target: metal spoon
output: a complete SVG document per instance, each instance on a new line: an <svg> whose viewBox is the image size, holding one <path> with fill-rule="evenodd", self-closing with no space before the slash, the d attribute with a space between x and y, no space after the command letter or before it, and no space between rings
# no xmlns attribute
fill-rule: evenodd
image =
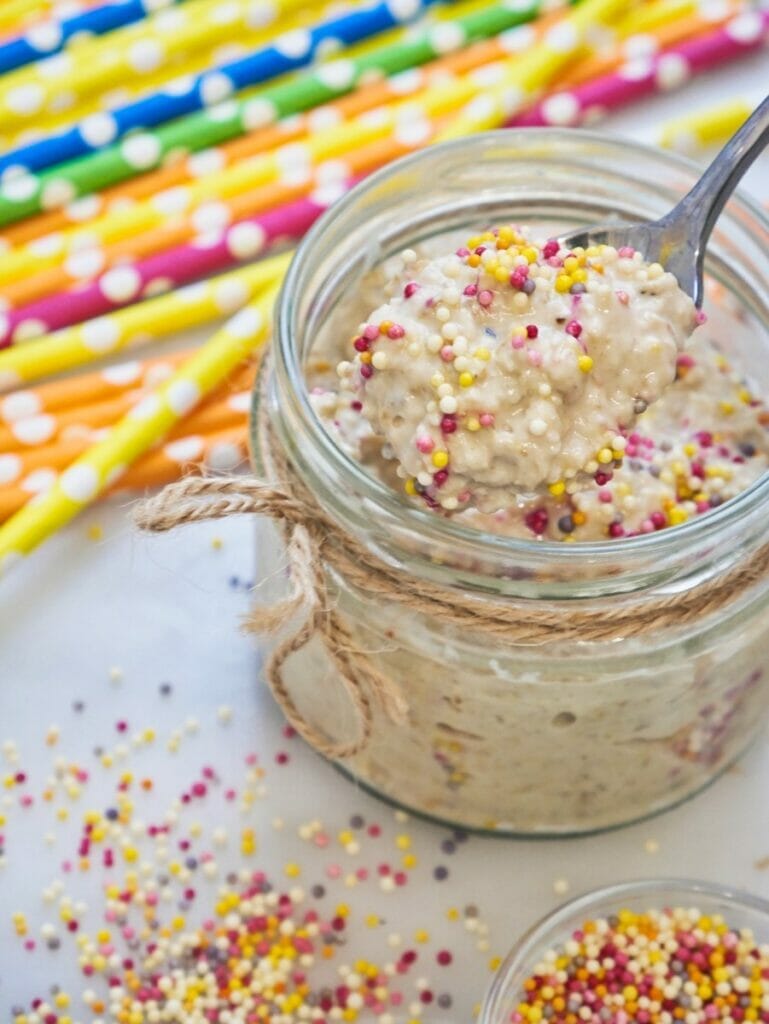
<svg viewBox="0 0 769 1024"><path fill-rule="evenodd" d="M706 246L716 221L729 198L746 171L769 142L769 95L725 146L690 192L666 215L659 220L635 225L619 224L579 230L563 237L561 242L568 248L604 244L619 248L627 246L639 251L648 262L658 262L676 277L681 288L701 307L703 297L703 269Z"/></svg>

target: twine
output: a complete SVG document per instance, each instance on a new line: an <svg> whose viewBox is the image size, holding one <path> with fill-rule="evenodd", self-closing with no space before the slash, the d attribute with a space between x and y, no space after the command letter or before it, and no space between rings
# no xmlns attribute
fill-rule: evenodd
<svg viewBox="0 0 769 1024"><path fill-rule="evenodd" d="M624 596L609 609L579 601L560 602L475 596L411 575L405 587L403 572L379 559L362 543L330 518L294 470L275 438L266 407L262 400L257 430L263 462L273 479L269 482L252 477L189 478L167 486L159 495L138 505L134 519L142 529L159 532L187 523L244 514L264 515L281 523L285 530L291 595L269 607L254 607L244 625L250 633L268 633L283 629L297 618L301 623L276 647L265 668L267 683L291 725L315 748L332 759L346 759L366 748L372 733L372 699L395 724L407 720L408 704L394 681L377 669L368 655L358 649L332 602L325 570L331 569L348 584L385 604L394 604L467 633L510 646L641 637L697 623L769 575L769 542L758 549L746 562L721 575L701 582L683 592ZM316 636L322 638L356 714L358 736L346 742L335 742L307 721L289 692L282 672L288 657L304 648Z"/></svg>

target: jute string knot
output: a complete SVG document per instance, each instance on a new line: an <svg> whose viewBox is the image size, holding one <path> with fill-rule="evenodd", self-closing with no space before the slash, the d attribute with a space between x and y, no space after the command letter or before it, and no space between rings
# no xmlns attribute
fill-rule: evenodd
<svg viewBox="0 0 769 1024"><path fill-rule="evenodd" d="M188 478L165 488L159 495L138 505L133 519L141 529L162 532L183 524L250 513L269 516L287 526L287 556L291 593L269 606L253 606L244 623L246 631L263 635L283 630L296 619L300 623L272 652L265 669L267 683L290 724L307 742L332 759L347 759L367 746L372 732L372 697L392 721L399 725L405 721L409 708L401 692L388 676L379 671L367 655L356 649L350 633L331 604L323 567L326 532L312 509L278 487L250 478ZM304 648L317 634L322 638L354 710L358 727L357 736L348 742L334 742L306 719L291 695L285 681L283 668L290 656Z"/></svg>
<svg viewBox="0 0 769 1024"><path fill-rule="evenodd" d="M396 605L415 618L422 616L452 631L504 647L613 641L649 637L664 631L696 628L709 616L760 584L765 585L769 576L769 542L747 553L728 569L687 585L680 580L666 592L651 587L608 600L541 600L483 595L441 584L381 560L370 547L329 516L291 464L276 438L265 401L261 403L256 433L261 463L270 481L251 477L189 478L167 487L160 495L139 505L134 518L146 530L163 531L185 523L244 514L264 515L281 523L286 538L290 592L285 599L269 607L256 606L247 617L244 628L253 633L285 632L264 669L267 682L290 723L312 746L333 759L348 758L365 748L372 734L372 701L395 723L405 722L409 705L396 683L375 665L370 655L360 649L335 606L329 589L328 568L354 590L385 607ZM320 638L336 669L356 715L358 733L346 742L335 742L305 719L286 685L283 668L291 655L307 646L314 637Z"/></svg>

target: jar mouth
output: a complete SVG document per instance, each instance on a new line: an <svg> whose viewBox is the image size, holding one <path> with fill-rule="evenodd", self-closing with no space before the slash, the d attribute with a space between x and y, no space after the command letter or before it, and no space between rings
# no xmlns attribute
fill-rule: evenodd
<svg viewBox="0 0 769 1024"><path fill-rule="evenodd" d="M283 283L276 305L274 363L281 403L290 403L292 416L303 426L304 438L319 459L331 465L334 479L347 485L367 502L370 510L445 547L483 546L485 554L496 553L501 558L525 558L535 552L539 560L564 558L564 544L558 540L518 538L483 532L410 503L337 446L317 415L311 403L298 348L293 341L296 329L294 300L315 249L332 223L350 211L365 195L383 185L395 172L408 173L440 152L448 154L466 150L469 141L460 139L431 146L386 165L360 182L315 223L298 246ZM568 546L569 562L595 565L607 560L643 554L645 560L715 534L769 500L769 472L765 473L738 495L704 515L656 533L627 538L585 541ZM510 146L519 141L528 148L557 147L566 154L570 146L611 150L657 161L695 181L703 169L691 159L646 145L583 129L525 128L483 133L473 138L481 160L483 147ZM769 263L769 218L755 201L738 190L726 210L739 214L739 220ZM295 447L278 421L278 435L289 448Z"/></svg>

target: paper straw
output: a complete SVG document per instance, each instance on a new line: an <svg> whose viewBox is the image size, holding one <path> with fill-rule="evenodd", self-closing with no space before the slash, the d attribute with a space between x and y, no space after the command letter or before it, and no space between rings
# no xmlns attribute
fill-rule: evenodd
<svg viewBox="0 0 769 1024"><path fill-rule="evenodd" d="M156 444L208 394L218 386L236 366L263 344L269 332L272 308L277 292L273 286L262 297L243 308L164 384L146 396L110 430L104 439L90 448L64 471L50 490L38 499L26 505L0 528L0 571L27 555L46 538L66 524L125 472L126 468Z"/></svg>
<svg viewBox="0 0 769 1024"><path fill-rule="evenodd" d="M96 93L107 93L127 80L154 73L202 49L206 50L237 37L239 33L249 28L263 28L276 25L286 12L296 10L301 0L226 0L189 0L185 6L158 12L137 25L129 26L104 37L75 40L65 53L19 70L0 80L0 121L6 130L13 125L31 125L46 114L59 110L62 94L74 104Z"/></svg>
<svg viewBox="0 0 769 1024"><path fill-rule="evenodd" d="M278 37L273 44L260 48L248 57L222 65L194 78L189 84L172 92L164 91L99 115L96 121L87 120L76 127L0 156L0 172L11 166L37 170L83 155L122 137L131 130L150 127L215 104L231 94L250 85L272 79L310 63L329 43L345 45L409 20L426 7L439 0L414 0L408 7L408 17L402 17L394 5L382 2L321 22L312 28Z"/></svg>
<svg viewBox="0 0 769 1024"><path fill-rule="evenodd" d="M175 438L170 435L162 446L140 457L113 486L107 489L106 495L161 486L187 475L208 472L222 473L235 471L246 463L248 458L248 446L246 425L247 417L244 413L238 425L208 434L188 434ZM23 507L33 494L56 480L57 472L55 466L42 466L15 484L7 485L0 489L0 522L4 522ZM70 444L71 458L77 457L82 449L82 445Z"/></svg>
<svg viewBox="0 0 769 1024"><path fill-rule="evenodd" d="M99 402L70 406L52 413L20 418L9 424L0 424L0 476L7 481L11 470L42 464L26 457L71 439L92 441L96 431L112 425L132 408L148 390L134 387L125 389ZM235 370L224 384L191 414L190 421L195 432L201 432L227 425L237 404L229 401L234 394L245 395L246 406L254 375L254 365L252 361ZM156 367L153 377L153 387L157 387L175 373L184 360L170 360ZM2 457L9 454L19 457L9 460Z"/></svg>
<svg viewBox="0 0 769 1024"><path fill-rule="evenodd" d="M0 392L8 391L57 373L88 365L125 348L136 348L188 328L198 326L233 312L255 295L281 278L290 259L290 254L283 254L172 293L158 297L40 339L0 352Z"/></svg>
<svg viewBox="0 0 769 1024"><path fill-rule="evenodd" d="M19 330L24 338L97 314L105 300L86 287L86 281L93 281L100 269L171 248L200 233L199 215L187 219L177 218L117 243L105 246L98 255L79 255L61 264L53 256L48 267L7 284L3 291L7 304L17 308L9 313L4 332L0 324L0 344L8 343ZM304 138L319 125L376 107L445 80L448 73L463 72L483 64L493 57L508 54L499 40L477 44L411 72L404 82L387 81L370 85L324 109L322 120L312 114L292 119L290 124L264 129L229 144L225 152L194 166L215 174L257 152ZM185 181L193 168L184 162L146 176L151 182L150 192L163 192ZM238 220L269 206L261 202L260 189L252 190L227 201L229 220ZM300 188L272 197L272 206L306 194L314 188L312 180L308 179ZM376 165L373 158L362 159L366 146L351 155L350 169L353 174ZM173 264L164 279L178 283ZM37 301L56 294L60 296L38 306ZM151 277L144 277L145 286L158 274L154 269ZM286 215L292 226L296 219L293 212ZM126 186L122 186L121 199L126 199ZM136 190L140 196L148 183L144 182L141 190ZM286 233L294 237L294 228ZM537 32L545 30L538 23ZM394 158L395 150L387 158Z"/></svg>
<svg viewBox="0 0 769 1024"><path fill-rule="evenodd" d="M580 51L585 44L589 34L597 26L617 18L628 9L628 0L583 0L576 9L549 30L544 39L524 55L500 76L500 80L465 105L440 137L451 139L499 127L517 111L521 109L527 100L541 92L549 83Z"/></svg>
<svg viewBox="0 0 769 1024"><path fill-rule="evenodd" d="M703 13L697 11L674 20L663 21L643 33L626 35L622 22L618 27L619 39L616 46L606 52L586 57L565 70L558 80L558 93L606 75L625 65L632 66L635 61L643 62L652 54L712 31L719 26L724 25L745 9L741 0L726 1L715 7L705 7Z"/></svg>
<svg viewBox="0 0 769 1024"><path fill-rule="evenodd" d="M512 5L499 4L484 10L416 32L414 37L379 47L360 57L339 59L289 81L267 87L254 99L231 100L137 136L121 145L114 145L62 166L0 186L0 225L47 209L67 205L76 199L160 165L172 153L195 153L341 97L374 74L393 75L416 67L467 44L512 29L536 17L541 8L541 0ZM101 201L94 196L87 201L100 213ZM73 205L71 220L75 220L81 207Z"/></svg>
<svg viewBox="0 0 769 1024"><path fill-rule="evenodd" d="M86 406L110 399L124 391L139 388L146 388L168 376L172 371L175 364L187 358L190 354L187 350L148 360L130 360L109 366L97 371L52 381L33 388L20 389L0 399L0 424L10 425L21 420L28 420L57 413L64 409Z"/></svg>
<svg viewBox="0 0 769 1024"><path fill-rule="evenodd" d="M649 95L670 90L682 85L693 75L738 58L763 46L769 33L769 11L746 11L713 31L646 58L633 61L616 72L564 92L557 92L541 101L530 110L512 118L510 124L517 126L574 125L595 121L598 117Z"/></svg>
<svg viewBox="0 0 769 1024"><path fill-rule="evenodd" d="M494 71L502 81L509 79L520 64L529 69L530 55L510 57L500 68L485 68L426 90L417 97L370 113L348 123L317 132L303 144L293 144L210 176L189 186L173 189L165 194L91 222L85 226L6 254L0 263L0 283L6 284L63 262L69 254L88 248L98 253L101 246L141 235L166 222L169 217L184 218L200 232L200 221L226 217L222 202L272 182L307 179L313 165L332 160L337 164L360 147L385 137L416 139L426 145L434 136L433 120L460 109L472 99L489 94L488 71ZM547 82L547 75L556 71L555 62L551 68L539 66L538 81ZM620 0L587 0L588 3L619 4ZM534 77L527 71L522 80ZM564 53L558 53L561 60L567 59ZM539 53L539 46L530 53Z"/></svg>
<svg viewBox="0 0 769 1024"><path fill-rule="evenodd" d="M661 127L656 140L657 144L665 148L688 154L695 153L697 149L721 144L732 136L748 118L757 104L740 99L736 99L668 121Z"/></svg>
<svg viewBox="0 0 769 1024"><path fill-rule="evenodd" d="M28 341L43 334L91 319L134 302L141 295L156 295L265 253L276 241L297 241L347 186L336 184L318 189L314 194L277 207L273 210L237 221L222 232L215 232L191 242L166 249L144 260L120 264L100 275L94 281L42 299L6 313L0 341L2 345L21 340ZM304 191L306 186L298 186L292 191Z"/></svg>
<svg viewBox="0 0 769 1024"><path fill-rule="evenodd" d="M116 0L100 5L73 16L61 19L52 18L29 28L21 35L0 45L0 75L61 51L71 37L81 33L87 33L98 36L143 19L149 14L161 7L167 7L184 0L154 0L150 3L145 0Z"/></svg>
<svg viewBox="0 0 769 1024"><path fill-rule="evenodd" d="M222 42L214 40L190 53L170 56L155 69L123 77L113 85L86 94L79 100L65 92L48 109L38 112L32 124L3 124L0 128L0 150L11 150L73 127L98 113L108 112L114 107L134 102L155 92L175 89L177 83L207 71L211 66L244 57L256 48L273 40L278 32L303 27L312 15L303 10L281 18L280 22L265 28L239 28L237 38ZM73 43L64 56L80 61L79 51ZM181 12L177 10L167 12L169 16ZM195 0L174 0L190 3Z"/></svg>

